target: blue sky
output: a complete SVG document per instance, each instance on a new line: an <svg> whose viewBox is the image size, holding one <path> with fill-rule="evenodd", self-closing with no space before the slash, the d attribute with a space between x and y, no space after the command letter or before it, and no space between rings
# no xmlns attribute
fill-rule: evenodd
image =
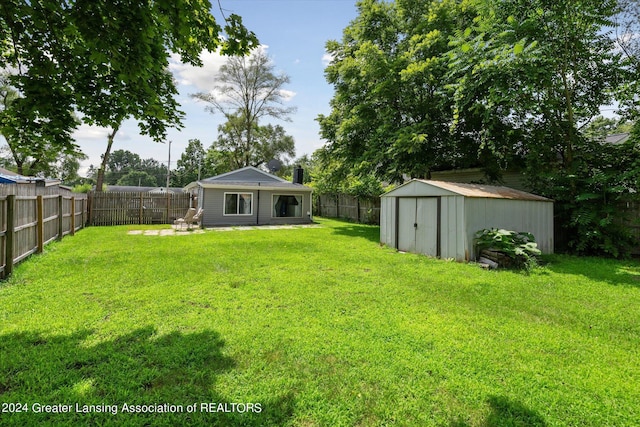
<svg viewBox="0 0 640 427"><path fill-rule="evenodd" d="M220 0L225 14L235 13L241 16L246 27L255 32L264 48L273 61L276 69L290 76L291 82L284 88L295 94L287 104L297 107L297 112L291 116L292 122L270 121L274 124L281 124L296 141L296 155L310 154L322 145L315 119L320 113L329 113L329 103L334 91L324 78L324 69L327 64L325 45L329 39L341 40L342 31L357 15L356 0ZM171 68L179 84L179 100L186 115L183 130L170 130L167 140L171 140L171 166L173 170L190 139L198 138L207 149L217 137L217 127L222 122L221 117L205 111L205 105L192 99L189 94L210 89L219 66L225 62L219 55L205 54L205 68L198 70L173 62ZM159 144L139 134L136 121L127 121L116 136L112 151L123 149L139 154L143 159L153 158L166 164L169 155L168 144ZM84 125L75 132L76 141L89 158L81 163L81 176L91 164L97 167L106 147L108 130ZM214 0L213 14L218 18L221 14Z"/></svg>

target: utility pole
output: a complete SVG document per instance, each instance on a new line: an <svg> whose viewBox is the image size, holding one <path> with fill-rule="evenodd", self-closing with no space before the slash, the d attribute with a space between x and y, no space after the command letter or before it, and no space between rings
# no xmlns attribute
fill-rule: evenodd
<svg viewBox="0 0 640 427"><path fill-rule="evenodd" d="M167 174L166 189L167 193L169 191L170 179L170 173L171 153L171 145L172 141L169 141L168 147L169 147L168 159L167 170Z"/></svg>
<svg viewBox="0 0 640 427"><path fill-rule="evenodd" d="M170 223L170 194L169 190L170 180L170 174L171 152L171 141L170 139L168 146L169 149L168 156L167 173L166 192L167 203L166 204L167 208L166 223Z"/></svg>

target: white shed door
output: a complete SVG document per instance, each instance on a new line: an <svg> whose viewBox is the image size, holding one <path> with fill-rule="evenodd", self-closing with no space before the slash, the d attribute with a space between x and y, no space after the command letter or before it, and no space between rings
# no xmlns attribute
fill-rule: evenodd
<svg viewBox="0 0 640 427"><path fill-rule="evenodd" d="M397 212L398 224L398 250L409 252L415 252L433 256L437 256L437 198L399 198L398 213Z"/></svg>

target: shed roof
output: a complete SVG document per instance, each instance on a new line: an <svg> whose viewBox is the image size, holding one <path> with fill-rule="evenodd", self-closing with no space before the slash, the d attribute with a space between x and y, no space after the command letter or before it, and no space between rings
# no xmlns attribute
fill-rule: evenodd
<svg viewBox="0 0 640 427"><path fill-rule="evenodd" d="M431 180L414 179L384 194L383 196L394 196L394 193L402 193L401 188L412 185L414 186L419 185L430 186L454 194L475 198L489 198L536 201L545 201L549 202L553 200L530 193L502 186L496 186L480 184L457 183Z"/></svg>

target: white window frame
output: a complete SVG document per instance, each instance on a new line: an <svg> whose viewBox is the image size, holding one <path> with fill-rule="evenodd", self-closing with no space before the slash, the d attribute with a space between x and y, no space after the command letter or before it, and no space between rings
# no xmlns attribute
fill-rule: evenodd
<svg viewBox="0 0 640 427"><path fill-rule="evenodd" d="M224 192L223 199L223 216L253 216L254 198L254 192L233 191L235 192ZM237 213L240 205L238 202L240 195L250 195L251 197L250 213ZM237 195L236 208L236 214L227 214L226 203L227 199L227 195Z"/></svg>
<svg viewBox="0 0 640 427"><path fill-rule="evenodd" d="M271 198L271 218L304 218L304 194L298 193L272 193ZM300 216L294 216L290 217L284 216L274 216L274 212L275 204L274 199L281 196L286 196L299 197L301 198L300 209Z"/></svg>

